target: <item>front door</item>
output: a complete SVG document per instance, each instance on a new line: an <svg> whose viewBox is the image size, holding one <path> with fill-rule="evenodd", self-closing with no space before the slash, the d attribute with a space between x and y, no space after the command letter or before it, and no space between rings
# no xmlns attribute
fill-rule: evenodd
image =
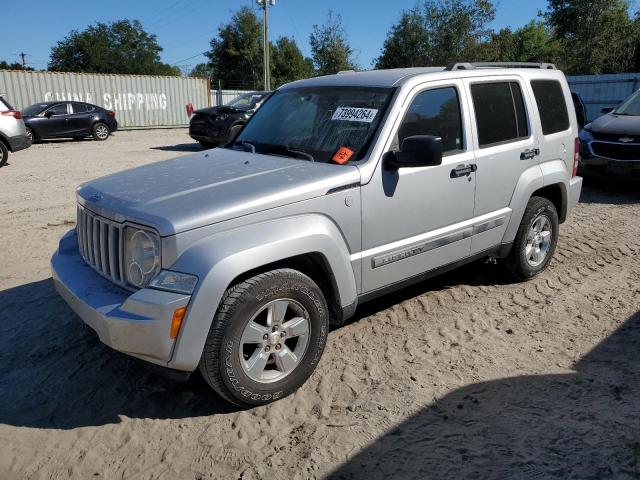
<svg viewBox="0 0 640 480"><path fill-rule="evenodd" d="M71 131L71 127L69 111L69 104L65 103L60 103L49 108L44 114L44 116L39 123L39 135L44 138L63 136Z"/></svg>
<svg viewBox="0 0 640 480"><path fill-rule="evenodd" d="M443 139L443 160L440 166L393 169L387 168L382 160L369 183L362 187L362 251L359 256L362 262L362 293L370 292L466 257L470 254L475 187L475 160L471 145L469 114L461 80L450 80L445 82L432 82L418 87L410 94L401 114L402 119L396 131L388 141L388 150L398 150L404 138L415 135L437 135Z"/></svg>

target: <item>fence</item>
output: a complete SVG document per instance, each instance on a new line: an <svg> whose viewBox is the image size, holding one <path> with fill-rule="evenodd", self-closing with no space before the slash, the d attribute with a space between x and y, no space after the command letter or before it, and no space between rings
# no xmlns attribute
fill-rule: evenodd
<svg viewBox="0 0 640 480"><path fill-rule="evenodd" d="M251 92L256 90L211 90L211 105L216 106L223 105L229 102L238 96L242 94Z"/></svg>
<svg viewBox="0 0 640 480"><path fill-rule="evenodd" d="M189 119L186 109L187 104L192 103L195 109L211 105L209 81L201 78L123 75L17 71L0 70L0 91L16 108L21 109L38 102L63 100L88 102L115 111L119 126L125 128L183 126L188 125Z"/></svg>
<svg viewBox="0 0 640 480"><path fill-rule="evenodd" d="M590 122L601 115L601 109L605 107L615 107L628 97L640 87L640 73L625 73L623 74L614 74L571 76L567 77L571 90L579 94L585 103L587 110L587 118Z"/></svg>

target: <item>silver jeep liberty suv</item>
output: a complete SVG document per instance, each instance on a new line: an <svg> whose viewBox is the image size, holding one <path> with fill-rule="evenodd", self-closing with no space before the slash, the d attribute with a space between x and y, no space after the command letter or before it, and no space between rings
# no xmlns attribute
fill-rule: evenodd
<svg viewBox="0 0 640 480"><path fill-rule="evenodd" d="M358 305L377 296L487 255L501 259L515 278L524 281L545 269L552 258L562 224L578 201L583 179L575 175L578 161L578 128L565 75L549 64L458 64L443 68L420 68L344 73L294 82L279 88L254 115L230 145L118 173L82 185L77 191L77 227L63 237L51 263L57 290L81 318L112 348L161 366L177 377L186 377L197 369L220 396L241 406L265 404L293 393L311 374L322 356L330 324L339 324L354 314Z"/></svg>

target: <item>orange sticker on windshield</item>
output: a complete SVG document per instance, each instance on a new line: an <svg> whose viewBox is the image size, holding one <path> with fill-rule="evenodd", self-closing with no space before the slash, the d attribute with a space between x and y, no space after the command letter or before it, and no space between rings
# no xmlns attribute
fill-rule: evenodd
<svg viewBox="0 0 640 480"><path fill-rule="evenodd" d="M343 146L338 149L338 150L334 155L332 158L333 161L339 164L343 164L345 163L350 159L354 152L350 148Z"/></svg>

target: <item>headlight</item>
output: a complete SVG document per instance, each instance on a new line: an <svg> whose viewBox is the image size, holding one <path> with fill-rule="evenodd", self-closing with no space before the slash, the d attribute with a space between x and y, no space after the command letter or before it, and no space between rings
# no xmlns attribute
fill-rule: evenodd
<svg viewBox="0 0 640 480"><path fill-rule="evenodd" d="M592 139L593 138L591 130L586 128L586 126L580 131L579 136L579 138L584 141L588 141Z"/></svg>
<svg viewBox="0 0 640 480"><path fill-rule="evenodd" d="M132 227L126 227L124 231L124 256L125 278L128 283L136 287L143 288L154 278L160 269L160 243L158 235L150 231Z"/></svg>
<svg viewBox="0 0 640 480"><path fill-rule="evenodd" d="M196 276L188 274L166 270L163 270L150 282L149 287L172 292L185 294L189 295L193 293L198 280Z"/></svg>

